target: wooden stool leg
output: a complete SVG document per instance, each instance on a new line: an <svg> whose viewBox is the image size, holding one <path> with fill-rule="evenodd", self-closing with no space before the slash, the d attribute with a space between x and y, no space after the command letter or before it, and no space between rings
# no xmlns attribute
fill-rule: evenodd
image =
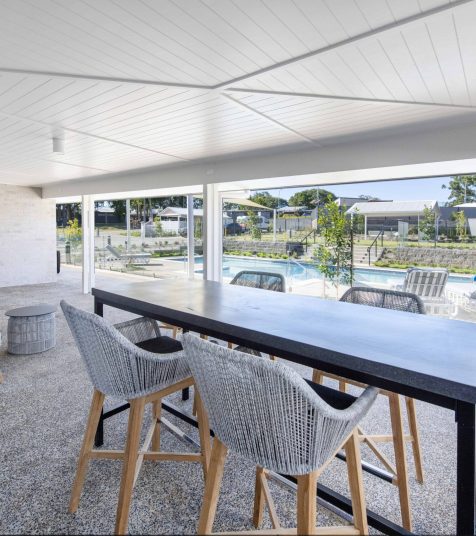
<svg viewBox="0 0 476 536"><path fill-rule="evenodd" d="M412 446L416 475L416 479L419 483L423 483L424 475L421 451L420 439L415 403L413 398L406 397L407 414L409 427L412 438Z"/></svg>
<svg viewBox="0 0 476 536"><path fill-rule="evenodd" d="M254 501L253 516L253 524L257 529L261 525L263 518L265 502L265 495L262 483L261 477L265 470L262 467L258 466L256 468L255 491Z"/></svg>
<svg viewBox="0 0 476 536"><path fill-rule="evenodd" d="M339 391L344 392L345 394L347 385L345 381L346 380L339 380Z"/></svg>
<svg viewBox="0 0 476 536"><path fill-rule="evenodd" d="M394 393L388 393L389 400L395 457L395 461L397 473L397 482L399 493L401 511L403 527L411 532L412 529L411 509L409 493L408 472L406 457L406 449L403 426L402 416L399 395Z"/></svg>
<svg viewBox="0 0 476 536"><path fill-rule="evenodd" d="M215 436L208 474L205 485L205 489L202 507L197 531L199 535L211 534L211 532L215 516L223 474L224 466L227 453L227 447Z"/></svg>
<svg viewBox="0 0 476 536"><path fill-rule="evenodd" d="M123 464L123 468L119 496L116 518L115 534L125 534L127 531L129 511L130 507L139 448L140 444L140 436L144 412L145 400L143 397L130 401L131 406L129 416L126 445Z"/></svg>
<svg viewBox="0 0 476 536"><path fill-rule="evenodd" d="M156 452L160 451L160 442L161 436L160 423L162 407L162 403L161 399L153 402L152 413L153 411L153 417L156 422L155 427L152 438L152 450Z"/></svg>
<svg viewBox="0 0 476 536"><path fill-rule="evenodd" d="M321 384L323 383L323 377L322 372L316 369L313 370L312 380L314 383Z"/></svg>
<svg viewBox="0 0 476 536"><path fill-rule="evenodd" d="M206 479L210 462L211 453L210 434L210 428L207 414L204 407L197 389L195 385L195 398L197 413L197 418L199 431L201 455L202 455L202 463L204 478L205 481Z"/></svg>
<svg viewBox="0 0 476 536"><path fill-rule="evenodd" d="M89 461L89 455L93 447L94 439L104 401L105 395L95 389L94 391L87 424L78 461L77 469L70 500L69 511L75 513L78 507L81 493L84 483L86 473Z"/></svg>
<svg viewBox="0 0 476 536"><path fill-rule="evenodd" d="M302 535L311 535L316 533L316 494L317 476L318 472L316 471L311 473L297 477L297 534Z"/></svg>
<svg viewBox="0 0 476 536"><path fill-rule="evenodd" d="M349 485L352 503L353 517L353 521L355 528L359 530L360 534L368 534L368 527L365 496L363 485L363 480L360 451L360 442L358 432L356 428L344 447L346 456L347 464Z"/></svg>

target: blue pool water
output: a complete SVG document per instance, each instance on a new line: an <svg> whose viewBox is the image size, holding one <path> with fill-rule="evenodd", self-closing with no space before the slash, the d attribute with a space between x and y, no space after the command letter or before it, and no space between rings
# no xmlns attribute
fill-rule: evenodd
<svg viewBox="0 0 476 536"><path fill-rule="evenodd" d="M287 280L296 280L321 279L322 275L317 268L308 262L302 262L291 260L272 260L249 258L240 258L232 256L223 256L223 277L233 278L238 272L246 269L251 270L270 271L279 273L285 276ZM388 269L357 268L354 270L355 284L362 284L367 286L374 285L395 285L403 282L405 272ZM449 282L456 283L468 283L473 279L463 276L450 275ZM199 271L198 265L203 264L203 257L195 257L195 263ZM176 258L177 261L184 260Z"/></svg>

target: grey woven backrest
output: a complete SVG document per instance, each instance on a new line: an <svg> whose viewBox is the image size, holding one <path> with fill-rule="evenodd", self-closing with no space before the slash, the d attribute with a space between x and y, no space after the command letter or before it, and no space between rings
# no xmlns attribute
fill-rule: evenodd
<svg viewBox="0 0 476 536"><path fill-rule="evenodd" d="M423 298L432 298L437 299L443 296L449 274L447 269L413 268L407 270L403 286L403 290L414 293Z"/></svg>
<svg viewBox="0 0 476 536"><path fill-rule="evenodd" d="M305 474L322 466L335 452L349 435L358 422L366 413L375 399L377 392L376 388L369 388L346 410L334 409L322 400L295 371L281 363L255 357L210 343L186 332L182 341L186 358L191 369L215 434L227 446L254 463L277 472L294 475Z"/></svg>
<svg viewBox="0 0 476 536"><path fill-rule="evenodd" d="M246 270L244 271L240 271L232 280L230 284L276 291L281 292L285 292L285 280L284 276L278 273L275 273L259 271Z"/></svg>
<svg viewBox="0 0 476 536"><path fill-rule="evenodd" d="M76 308L63 300L61 306L86 367L91 380L96 389L105 394L129 400L140 397L159 390L175 382L190 376L190 371L182 352L167 354L157 354L149 352L138 347L113 326L97 315ZM156 336L156 328L144 327L141 332L145 339ZM132 325L135 321L120 324L120 330L127 334L132 335ZM136 333L135 342L139 342L141 330ZM139 323L146 325L153 321Z"/></svg>
<svg viewBox="0 0 476 536"><path fill-rule="evenodd" d="M352 287L345 292L339 300L343 302L358 304L416 313L424 314L425 310L423 302L417 295L407 292L368 287Z"/></svg>

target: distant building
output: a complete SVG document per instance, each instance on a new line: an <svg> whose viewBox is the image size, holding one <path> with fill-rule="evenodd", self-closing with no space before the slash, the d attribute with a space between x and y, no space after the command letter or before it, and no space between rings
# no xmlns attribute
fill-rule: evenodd
<svg viewBox="0 0 476 536"><path fill-rule="evenodd" d="M167 207L157 214L160 219L162 225L162 229L167 232L173 232L178 234L180 230L187 228L187 219L188 209L179 207ZM203 209L193 209L194 218L195 222L203 218Z"/></svg>
<svg viewBox="0 0 476 536"><path fill-rule="evenodd" d="M386 232L398 232L398 222L405 222L412 226L418 227L420 219L424 215L426 207L434 211L437 217L440 215L440 209L436 200L410 200L408 201L390 201L368 202L359 202L354 204L347 212L347 214L356 214L364 216L364 235L373 234L382 230Z"/></svg>

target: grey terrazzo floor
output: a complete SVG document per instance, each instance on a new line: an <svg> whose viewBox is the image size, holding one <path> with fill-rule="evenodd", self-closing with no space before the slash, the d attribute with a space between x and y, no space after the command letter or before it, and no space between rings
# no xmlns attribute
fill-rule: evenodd
<svg viewBox="0 0 476 536"><path fill-rule="evenodd" d="M80 293L80 271L72 269L63 269L56 284L0 288L0 331L4 338L0 351L0 368L6 379L0 386L0 533L5 534L105 534L113 532L121 465L114 461L95 461L91 464L78 512L74 515L69 514L67 508L75 467L92 391L90 383L62 314L57 312L57 348L35 356L11 356L6 353L6 309L43 302L57 304L63 298L78 306L92 311L93 299ZM410 446L408 450L412 501L415 532L423 534L455 533L455 426L453 412L417 402L426 474L424 486L415 482ZM130 533L151 534L195 534L203 488L202 472L198 464L145 462L134 492L129 527ZM214 530L250 530L254 480L254 466L231 453L228 460ZM369 508L394 521L399 522L399 501L396 487L365 474L365 489ZM295 496L271 482L278 513L286 527L295 525ZM366 430L382 433L389 431L388 411L385 397L380 397L363 424ZM120 448L123 444L127 415L122 413L106 423L106 448ZM345 465L336 459L320 480L338 491L347 493ZM168 432L163 432L163 447L168 450L183 450L188 448ZM325 509L318 508L318 525L341 524L341 520ZM105 317L113 323L127 318L128 313L106 308ZM98 273L97 286L106 278L123 276ZM196 438L196 431L170 419ZM297 367L304 376L310 377L310 369ZM173 395L175 404L186 406L177 395ZM375 459L365 450L365 459L373 463ZM391 457L391 445L385 448Z"/></svg>

